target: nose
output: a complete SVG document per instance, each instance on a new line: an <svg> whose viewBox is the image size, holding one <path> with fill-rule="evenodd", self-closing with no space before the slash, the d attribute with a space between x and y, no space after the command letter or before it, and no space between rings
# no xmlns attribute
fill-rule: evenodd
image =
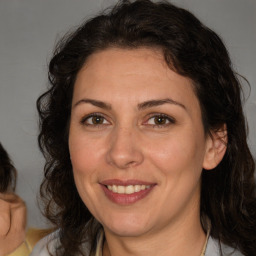
<svg viewBox="0 0 256 256"><path fill-rule="evenodd" d="M126 169L140 165L143 161L143 155L142 150L138 136L137 137L136 133L137 132L132 129L124 128L117 128L113 131L111 135L109 149L107 153L107 160L108 164L109 164L116 167L120 169Z"/></svg>

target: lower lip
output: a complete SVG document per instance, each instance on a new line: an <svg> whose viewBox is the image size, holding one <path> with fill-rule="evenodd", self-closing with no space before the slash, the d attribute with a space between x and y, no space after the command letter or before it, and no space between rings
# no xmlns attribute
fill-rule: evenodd
<svg viewBox="0 0 256 256"><path fill-rule="evenodd" d="M150 188L143 190L130 194L121 194L115 193L109 190L106 186L102 185L101 186L106 196L113 202L117 204L124 205L129 205L134 203L144 198L151 192L154 187L155 186L151 186Z"/></svg>

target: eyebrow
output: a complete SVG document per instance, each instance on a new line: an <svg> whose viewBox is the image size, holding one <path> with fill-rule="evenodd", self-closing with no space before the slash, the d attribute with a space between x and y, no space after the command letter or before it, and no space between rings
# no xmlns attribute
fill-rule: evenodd
<svg viewBox="0 0 256 256"><path fill-rule="evenodd" d="M100 108L108 110L111 110L112 109L110 104L100 101L92 99L83 99L79 100L76 104L75 102L74 108L75 107L83 103L88 103Z"/></svg>
<svg viewBox="0 0 256 256"><path fill-rule="evenodd" d="M168 98L165 99L151 100L143 102L143 103L138 104L138 109L141 110L148 108L149 108L162 105L165 104L173 104L181 107L186 110L186 107L182 104L172 99Z"/></svg>
<svg viewBox="0 0 256 256"><path fill-rule="evenodd" d="M151 100L140 103L137 106L138 110L143 110L149 108L166 104L171 104L179 106L186 110L186 107L182 104L172 99L168 98L164 99ZM107 110L111 110L112 109L111 105L102 101L91 99L82 99L75 103L74 107L75 107L83 103L88 103L100 108Z"/></svg>

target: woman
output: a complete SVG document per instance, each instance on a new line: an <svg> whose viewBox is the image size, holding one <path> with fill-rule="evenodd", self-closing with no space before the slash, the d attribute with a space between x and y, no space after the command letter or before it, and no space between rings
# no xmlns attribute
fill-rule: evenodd
<svg viewBox="0 0 256 256"><path fill-rule="evenodd" d="M26 206L23 200L19 196L14 193L15 189L16 181L16 176L17 172L7 152L4 148L0 142L0 256L28 256L31 252L34 245L43 237L53 230L41 230L39 229L29 228L26 233Z"/></svg>
<svg viewBox="0 0 256 256"><path fill-rule="evenodd" d="M254 172L255 164L246 142L246 127L240 99L240 84L232 69L228 53L219 37L190 13L169 3L156 3L146 0L139 0L134 2L124 1L112 9L86 22L59 43L49 66L50 89L38 99L40 122L39 145L46 159L45 178L41 186L41 196L45 203L45 214L58 230L38 243L32 255L196 255L256 255L256 206Z"/></svg>
<svg viewBox="0 0 256 256"><path fill-rule="evenodd" d="M25 239L26 213L26 208L24 202L15 194L12 192L15 190L16 176L16 170L11 161L8 154L0 142L0 255L2 256L12 252L20 246L22 245ZM23 250L27 250L24 247ZM25 254L28 255L29 253Z"/></svg>

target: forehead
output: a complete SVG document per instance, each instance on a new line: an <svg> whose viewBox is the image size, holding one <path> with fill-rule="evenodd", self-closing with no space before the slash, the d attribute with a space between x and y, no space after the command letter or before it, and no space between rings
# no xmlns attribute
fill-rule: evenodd
<svg viewBox="0 0 256 256"><path fill-rule="evenodd" d="M78 73L75 85L73 99L78 100L82 97L89 97L104 101L123 101L125 97L131 103L132 101L137 103L155 98L165 98L169 97L175 100L186 101L188 105L197 102L197 97L195 96L191 80L176 73L168 67L164 59L162 52L157 49L142 48L136 49L127 49L111 48L92 54Z"/></svg>
<svg viewBox="0 0 256 256"><path fill-rule="evenodd" d="M90 73L90 78L92 79L99 80L103 78L105 79L111 80L118 76L121 77L123 76L127 79L133 76L139 79L143 77L150 77L158 80L166 76L168 68L163 58L162 52L156 49L143 48L133 49L110 48L105 50L92 54L88 59L78 74L78 80L82 74L83 75ZM126 81L127 80L121 81L120 80L120 84Z"/></svg>
<svg viewBox="0 0 256 256"><path fill-rule="evenodd" d="M149 67L155 64L159 65L161 62L161 66L166 66L163 56L162 50L155 48L146 47L132 48L131 49L127 48L121 48L111 47L94 53L89 56L83 68L86 68L90 66L98 66L100 61L102 65L111 64L109 65L115 64L119 64L120 69L124 67L134 69L134 67L141 67L137 70L140 72L141 68L146 68L145 62L146 60ZM144 66L140 66L141 62L143 62ZM133 61L136 60L136 63Z"/></svg>

